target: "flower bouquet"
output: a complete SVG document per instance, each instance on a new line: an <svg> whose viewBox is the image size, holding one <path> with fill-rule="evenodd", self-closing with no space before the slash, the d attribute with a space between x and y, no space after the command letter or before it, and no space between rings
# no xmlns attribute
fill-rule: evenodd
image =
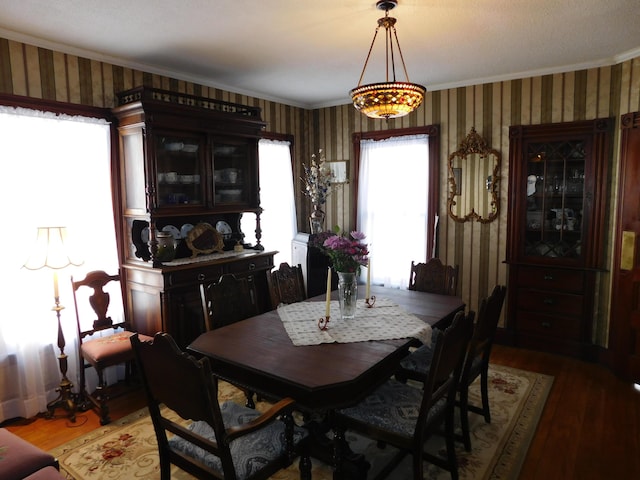
<svg viewBox="0 0 640 480"><path fill-rule="evenodd" d="M332 232L329 234L319 234L324 238L321 249L331 259L333 267L336 272L359 273L360 267L367 265L369 252L367 245L362 242L366 237L362 232L352 231L348 236Z"/></svg>
<svg viewBox="0 0 640 480"><path fill-rule="evenodd" d="M358 290L357 279L361 266L366 266L368 262L368 246L362 242L366 236L361 232L351 231L348 236L332 232L320 233L317 240L324 239L321 249L331 260L333 268L338 276L338 299L342 320L353 319L355 316Z"/></svg>

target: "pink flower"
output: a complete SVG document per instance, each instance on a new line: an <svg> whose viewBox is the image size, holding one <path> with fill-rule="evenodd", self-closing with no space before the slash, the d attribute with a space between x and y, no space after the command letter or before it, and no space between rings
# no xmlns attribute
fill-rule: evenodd
<svg viewBox="0 0 640 480"><path fill-rule="evenodd" d="M335 271L344 272L358 272L360 267L367 265L368 259L368 250L367 245L361 242L366 236L361 232L352 231L349 238L342 235L334 234L326 238L323 244L324 253L331 258L333 267Z"/></svg>

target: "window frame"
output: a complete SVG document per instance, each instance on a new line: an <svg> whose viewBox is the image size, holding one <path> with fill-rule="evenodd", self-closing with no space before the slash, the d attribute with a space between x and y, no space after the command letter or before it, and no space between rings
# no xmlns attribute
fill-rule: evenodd
<svg viewBox="0 0 640 480"><path fill-rule="evenodd" d="M371 132L360 132L352 134L352 144L354 155L354 177L352 182L352 201L353 207L350 220L352 225L357 225L358 205L359 170L361 154L360 144L362 140L383 140L388 138L415 135L427 135L429 142L428 148L429 152L429 181L427 185L428 190L427 232L426 259L431 258L433 253L437 256L437 250L434 244L434 233L436 220L439 210L440 183L439 172L440 145L439 138L439 125L430 125L428 126L386 130Z"/></svg>

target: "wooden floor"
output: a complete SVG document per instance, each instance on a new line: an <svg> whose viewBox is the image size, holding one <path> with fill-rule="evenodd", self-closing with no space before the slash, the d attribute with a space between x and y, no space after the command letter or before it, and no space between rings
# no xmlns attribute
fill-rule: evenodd
<svg viewBox="0 0 640 480"><path fill-rule="evenodd" d="M555 376L554 383L537 430L521 472L520 480L561 480L640 479L640 392L620 380L603 367L559 356L495 345L491 362ZM39 418L9 423L8 429L45 450L49 450L99 426L98 418L93 412L80 413L75 424L63 418L52 420ZM117 419L144 406L143 392L116 399L112 402L112 418Z"/></svg>

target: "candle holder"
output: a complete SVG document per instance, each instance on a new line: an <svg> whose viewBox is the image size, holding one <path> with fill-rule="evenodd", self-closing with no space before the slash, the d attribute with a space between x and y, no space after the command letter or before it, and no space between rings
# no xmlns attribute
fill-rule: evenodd
<svg viewBox="0 0 640 480"><path fill-rule="evenodd" d="M325 331L328 329L328 325L330 320L330 315L325 316L327 317L321 317L318 321L318 327L321 331Z"/></svg>
<svg viewBox="0 0 640 480"><path fill-rule="evenodd" d="M374 305L376 301L376 296L371 296L365 299L365 303L367 308L372 308Z"/></svg>

